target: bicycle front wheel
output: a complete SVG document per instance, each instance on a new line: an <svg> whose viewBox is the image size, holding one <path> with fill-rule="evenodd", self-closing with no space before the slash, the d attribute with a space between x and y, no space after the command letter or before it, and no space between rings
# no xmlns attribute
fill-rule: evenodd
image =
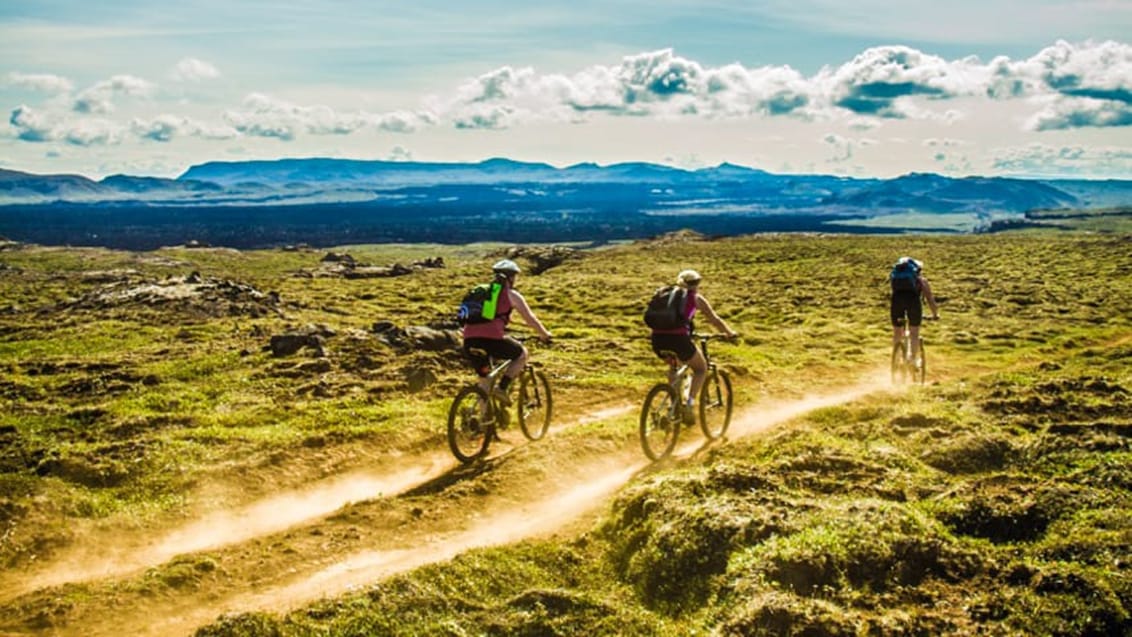
<svg viewBox="0 0 1132 637"><path fill-rule="evenodd" d="M726 432L732 416L733 402L731 381L727 372L721 369L712 368L708 373L701 391L699 408L700 422L703 433L710 440L718 439Z"/></svg>
<svg viewBox="0 0 1132 637"><path fill-rule="evenodd" d="M912 377L913 382L923 385L925 383L926 375L926 353L922 339L919 343L917 361L912 371L913 379Z"/></svg>
<svg viewBox="0 0 1132 637"><path fill-rule="evenodd" d="M674 447L678 436L681 419L681 406L675 390L669 384L657 384L648 393L641 412L639 433L643 451L649 459L656 461L669 455Z"/></svg>
<svg viewBox="0 0 1132 637"><path fill-rule="evenodd" d="M493 432L493 415L487 393L475 384L463 388L458 392L449 410L447 429L448 443L453 454L460 462L468 463L486 454Z"/></svg>
<svg viewBox="0 0 1132 637"><path fill-rule="evenodd" d="M891 361L891 382L894 384L900 384L904 382L906 378L907 371L906 362L905 345L903 341L893 346Z"/></svg>
<svg viewBox="0 0 1132 637"><path fill-rule="evenodd" d="M520 378L518 394L518 417L521 430L528 439L533 441L541 439L547 431L551 420L553 407L551 391L547 376L541 371L529 369Z"/></svg>

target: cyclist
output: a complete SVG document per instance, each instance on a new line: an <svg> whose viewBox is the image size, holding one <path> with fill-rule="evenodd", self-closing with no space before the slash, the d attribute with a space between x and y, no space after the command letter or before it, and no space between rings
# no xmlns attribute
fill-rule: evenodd
<svg viewBox="0 0 1132 637"><path fill-rule="evenodd" d="M694 371L683 417L686 424L695 424L694 402L703 384L707 369L707 364L702 353L694 344L692 338L694 331L693 318L697 311L702 311L707 318L717 329L732 339L739 335L721 318L717 315L707 298L698 292L703 278L697 271L688 269L680 272L677 277L677 285L685 290L685 303L683 309L685 325L672 329L653 329L651 336L652 350L661 358L667 360L666 352L675 353L681 363L686 363ZM673 367L669 373L675 372Z"/></svg>
<svg viewBox="0 0 1132 637"><path fill-rule="evenodd" d="M892 288L890 312L893 328L893 348L899 346L903 336L903 327L906 319L911 343L909 355L913 361L917 360L919 343L919 330L923 317L922 298L927 300L932 313L931 319L935 320L939 318L937 304L928 281L923 274L924 267L922 262L904 255L897 261L890 276Z"/></svg>
<svg viewBox="0 0 1132 637"><path fill-rule="evenodd" d="M527 349L517 340L504 334L513 309L519 312L525 323L537 332L540 341L547 342L553 337L531 310L522 294L513 287L521 268L513 261L504 258L493 265L494 278L503 285L496 308L495 318L487 322L466 324L463 328L463 351L470 361L481 381L481 385L487 388L487 375L490 371L490 357L498 359L510 359L511 363L504 372L495 389L496 395L505 406L511 403L506 391L513 380L523 371L529 356ZM480 351L473 353L473 349Z"/></svg>

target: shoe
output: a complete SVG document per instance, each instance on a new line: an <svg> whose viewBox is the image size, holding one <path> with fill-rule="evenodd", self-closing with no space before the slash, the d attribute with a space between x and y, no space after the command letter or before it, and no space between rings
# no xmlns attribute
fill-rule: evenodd
<svg viewBox="0 0 1132 637"><path fill-rule="evenodd" d="M694 425L696 421L694 407L689 406L685 406L682 411L682 419L684 425Z"/></svg>
<svg viewBox="0 0 1132 637"><path fill-rule="evenodd" d="M495 387L492 392L492 396L504 407L509 407L511 404L511 400L506 390L499 387Z"/></svg>

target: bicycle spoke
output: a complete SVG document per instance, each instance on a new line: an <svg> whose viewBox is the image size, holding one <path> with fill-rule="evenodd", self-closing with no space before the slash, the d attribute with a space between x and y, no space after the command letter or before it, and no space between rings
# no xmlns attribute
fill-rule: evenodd
<svg viewBox="0 0 1132 637"><path fill-rule="evenodd" d="M659 384L652 388L646 398L640 418L640 435L643 451L652 460L658 460L670 454L675 444L680 425L681 409L674 390L668 384Z"/></svg>
<svg viewBox="0 0 1132 637"><path fill-rule="evenodd" d="M447 435L450 448L456 458L462 462L470 462L486 453L494 428L492 414L486 393L477 386L469 386L460 390L453 402L449 412Z"/></svg>
<svg viewBox="0 0 1132 637"><path fill-rule="evenodd" d="M701 395L699 411L701 428L706 438L713 440L722 437L728 428L732 415L733 401L731 384L729 376L723 369L713 369L708 373Z"/></svg>
<svg viewBox="0 0 1132 637"><path fill-rule="evenodd" d="M526 437L530 440L539 440L545 435L552 417L553 405L551 392L548 379L543 372L531 369L523 374L520 381L518 396L518 411L520 427Z"/></svg>

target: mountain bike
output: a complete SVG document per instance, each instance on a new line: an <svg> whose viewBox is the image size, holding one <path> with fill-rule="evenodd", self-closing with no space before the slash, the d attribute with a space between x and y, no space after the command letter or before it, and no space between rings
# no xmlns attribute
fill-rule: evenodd
<svg viewBox="0 0 1132 637"><path fill-rule="evenodd" d="M449 410L447 425L447 439L452 453L461 462L468 463L486 455L491 442L498 439L497 430L510 427L511 414L498 395L496 388L504 370L511 364L511 359L491 359L492 369L486 377L486 387L479 382L472 383L458 390ZM517 380L518 389L515 403L515 412L521 431L528 440L535 441L541 439L548 429L552 415L553 404L550 384L546 374L530 359Z"/></svg>
<svg viewBox="0 0 1132 637"><path fill-rule="evenodd" d="M687 364L678 365L678 359L674 352L661 352L668 361L670 382L658 383L650 389L645 399L640 417L639 433L643 450L647 457L654 461L668 456L674 447L683 422L687 396L690 388L693 372ZM733 405L732 385L727 371L719 367L711 360L707 345L708 341L727 336L711 334L694 336L699 342L699 346L707 363L705 380L699 395L698 411L700 426L705 436L711 441L724 435L731 421Z"/></svg>
<svg viewBox="0 0 1132 637"><path fill-rule="evenodd" d="M916 360L912 360L911 353L911 338L909 325L906 320L903 327L903 335L901 341L893 346L891 361L891 379L894 384L902 384L910 381L916 384L924 384L926 376L926 352L922 337L918 337L917 349L918 353ZM935 320L926 316L924 320Z"/></svg>

